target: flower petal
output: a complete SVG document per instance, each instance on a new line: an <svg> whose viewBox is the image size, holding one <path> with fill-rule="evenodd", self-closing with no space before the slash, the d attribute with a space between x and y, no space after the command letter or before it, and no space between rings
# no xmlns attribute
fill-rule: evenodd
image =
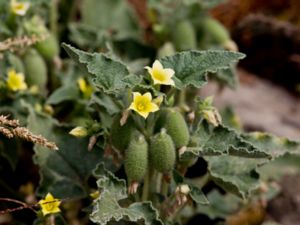
<svg viewBox="0 0 300 225"><path fill-rule="evenodd" d="M161 63L159 62L161 61L155 60L155 62L153 64L152 69L155 70L163 70L163 67Z"/></svg>
<svg viewBox="0 0 300 225"><path fill-rule="evenodd" d="M173 69L167 68L165 69L164 70L165 74L169 77L171 78L175 73L175 71Z"/></svg>
<svg viewBox="0 0 300 225"><path fill-rule="evenodd" d="M151 103L150 106L149 111L151 112L155 112L159 110L159 108L155 103Z"/></svg>
<svg viewBox="0 0 300 225"><path fill-rule="evenodd" d="M149 113L150 112L141 111L137 111L138 115L139 114L146 119L148 117Z"/></svg>
<svg viewBox="0 0 300 225"><path fill-rule="evenodd" d="M142 96L151 102L152 98L152 96L150 92L147 92Z"/></svg>

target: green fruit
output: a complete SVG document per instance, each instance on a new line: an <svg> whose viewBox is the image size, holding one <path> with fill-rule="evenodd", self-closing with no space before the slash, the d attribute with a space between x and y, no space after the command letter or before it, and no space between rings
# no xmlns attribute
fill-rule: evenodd
<svg viewBox="0 0 300 225"><path fill-rule="evenodd" d="M165 126L166 129L168 134L171 136L176 148L179 148L187 145L189 141L190 137L188 127L186 122L184 118L180 112L174 111L169 111L166 117L166 121Z"/></svg>
<svg viewBox="0 0 300 225"><path fill-rule="evenodd" d="M25 68L26 83L30 86L35 85L37 85L41 90L45 89L47 82L47 67L45 62L43 59L35 49L28 49L25 54L23 60Z"/></svg>
<svg viewBox="0 0 300 225"><path fill-rule="evenodd" d="M134 130L133 122L131 118L128 118L127 122L122 126L121 127L120 122L121 116L119 115L115 117L111 128L111 142L113 146L117 149L122 152L124 152L127 148L131 139L132 134Z"/></svg>
<svg viewBox="0 0 300 225"><path fill-rule="evenodd" d="M159 115L155 123L154 130L155 133L160 132L160 130L164 127L166 120L167 115L169 111L167 108L163 108L159 110Z"/></svg>
<svg viewBox="0 0 300 225"><path fill-rule="evenodd" d="M176 52L174 45L170 42L166 42L164 45L159 48L158 53L158 58L162 58L162 57L174 55Z"/></svg>
<svg viewBox="0 0 300 225"><path fill-rule="evenodd" d="M204 31L206 36L208 36L211 40L211 42L218 44L223 44L226 42L230 40L230 36L228 32L224 26L221 23L214 19L210 18L206 18L203 23Z"/></svg>
<svg viewBox="0 0 300 225"><path fill-rule="evenodd" d="M168 172L174 168L176 157L175 147L173 142L171 138L166 132L164 129L162 131L151 138L150 143L150 151L149 151L151 167L152 166L158 171L163 173Z"/></svg>
<svg viewBox="0 0 300 225"><path fill-rule="evenodd" d="M130 142L128 148L125 153L125 158L124 165L126 174L129 182L138 181L142 180L144 177L147 171L148 167L148 144L143 135L138 134L130 140Z"/></svg>
<svg viewBox="0 0 300 225"><path fill-rule="evenodd" d="M197 46L196 33L194 28L190 21L186 20L182 20L184 21L179 22L177 26L175 28L173 35L173 41L176 48L176 49L180 51L185 50L193 49L197 48Z"/></svg>
<svg viewBox="0 0 300 225"><path fill-rule="evenodd" d="M13 54L9 54L8 59L10 66L11 67L17 72L25 73L24 72L24 65L21 59L17 56Z"/></svg>
<svg viewBox="0 0 300 225"><path fill-rule="evenodd" d="M53 34L50 34L46 39L42 41L35 44L35 47L37 50L45 59L50 60L54 58L55 56L59 55L59 46L58 42L56 38Z"/></svg>

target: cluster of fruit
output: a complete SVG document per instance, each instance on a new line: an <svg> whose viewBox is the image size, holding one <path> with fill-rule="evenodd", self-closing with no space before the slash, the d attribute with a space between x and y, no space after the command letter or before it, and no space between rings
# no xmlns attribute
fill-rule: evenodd
<svg viewBox="0 0 300 225"><path fill-rule="evenodd" d="M166 109L160 110L160 114L155 124L151 137L146 137L138 131L135 127L134 121L129 117L127 121L122 127L120 124L120 116L116 117L111 129L111 142L114 148L115 148L125 155L125 160L124 162L125 170L129 184L134 182L138 182L142 180L150 167L161 173L166 174L170 172L174 168L179 152L178 150L188 145L190 138L189 130L186 122L182 114L174 109Z"/></svg>

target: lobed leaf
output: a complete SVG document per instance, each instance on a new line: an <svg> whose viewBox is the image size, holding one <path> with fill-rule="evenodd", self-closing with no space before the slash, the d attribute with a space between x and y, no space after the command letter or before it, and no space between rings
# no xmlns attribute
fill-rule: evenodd
<svg viewBox="0 0 300 225"><path fill-rule="evenodd" d="M256 190L259 186L259 175L256 170L257 166L265 163L265 159L258 159L244 158L227 155L220 156L204 157L208 164L208 169L213 180L217 184L227 191L235 194L245 199L250 196L252 191Z"/></svg>
<svg viewBox="0 0 300 225"><path fill-rule="evenodd" d="M112 173L108 171L104 168L103 164L99 164L97 168L94 172L94 175L99 178L97 184L100 190L100 195L94 202L94 207L93 211L90 216L91 221L98 224L103 225L107 224L109 221L113 220L117 221L124 220L136 222L143 220L146 225L163 225L162 221L158 217L158 211L153 207L151 202L139 202L131 204L127 207L124 207L119 204L120 200L127 198L127 190L125 181L116 177Z"/></svg>
<svg viewBox="0 0 300 225"><path fill-rule="evenodd" d="M249 142L245 141L236 131L227 127L220 125L217 127L213 128L205 122L199 123L199 125L197 130L191 139L196 143L196 147L188 147L182 157L187 157L191 154L199 156L212 156L226 154L243 157L254 158L267 158L271 156L269 154L257 148Z"/></svg>
<svg viewBox="0 0 300 225"><path fill-rule="evenodd" d="M291 154L300 156L300 142L294 141L284 137L278 137L274 135L266 133L258 132L251 132L253 133L249 133L243 134L241 136L242 138L256 147L256 148L261 149L265 152L272 156L273 159L283 156L288 153Z"/></svg>
<svg viewBox="0 0 300 225"><path fill-rule="evenodd" d="M230 68L231 64L245 57L242 53L218 50L209 51L186 51L178 53L172 56L168 56L161 59L160 60L165 68L172 68L175 72L174 79L176 87L180 89L184 88L190 85L198 88L203 86L207 81L207 76L206 76L208 72L214 73L220 70Z"/></svg>
<svg viewBox="0 0 300 225"><path fill-rule="evenodd" d="M48 116L40 115L35 113L32 108L29 108L28 127L33 133L39 134L56 143L59 149L58 151L52 151L43 147L37 146L34 147L34 161L39 166L41 179L40 181L40 185L37 192L39 196L43 196L49 192L55 196L61 198L76 198L85 197L88 195L87 184L87 180L92 171L99 162L100 161L104 161L103 156L103 151L96 145L93 150L89 152L87 148L89 142L87 138L76 138L68 134L69 128L60 126L56 120ZM113 169L112 164L109 160L105 160L108 166Z"/></svg>
<svg viewBox="0 0 300 225"><path fill-rule="evenodd" d="M140 83L142 78L138 76L130 74L128 68L121 62L111 58L106 55L102 53L90 53L79 50L75 48L70 45L63 43L62 45L72 59L82 68L88 73L93 76L93 85L106 93L111 94L117 94L122 92L127 87L131 88Z"/></svg>

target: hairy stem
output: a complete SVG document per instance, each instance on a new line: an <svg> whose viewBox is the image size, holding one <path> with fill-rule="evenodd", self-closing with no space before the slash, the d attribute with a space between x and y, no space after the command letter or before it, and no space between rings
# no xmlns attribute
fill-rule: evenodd
<svg viewBox="0 0 300 225"><path fill-rule="evenodd" d="M142 195L142 201L147 201L149 197L149 184L150 176L150 172L148 171L146 175L145 175L143 188Z"/></svg>

